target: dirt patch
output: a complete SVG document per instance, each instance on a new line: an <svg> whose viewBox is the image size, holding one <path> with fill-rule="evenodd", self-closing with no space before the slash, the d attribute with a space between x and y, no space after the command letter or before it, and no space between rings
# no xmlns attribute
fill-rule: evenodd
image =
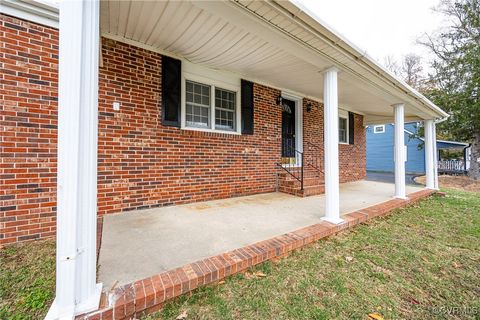
<svg viewBox="0 0 480 320"><path fill-rule="evenodd" d="M476 181L469 178L465 176L453 176L443 175L439 177L439 186L442 188L450 188L455 189L472 192L480 192L480 181ZM421 176L414 179L418 183L425 185L426 180L426 176Z"/></svg>

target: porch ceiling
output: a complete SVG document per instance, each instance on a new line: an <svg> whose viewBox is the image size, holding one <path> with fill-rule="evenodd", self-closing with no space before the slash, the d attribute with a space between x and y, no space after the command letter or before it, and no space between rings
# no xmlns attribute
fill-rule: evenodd
<svg viewBox="0 0 480 320"><path fill-rule="evenodd" d="M126 1L111 0L101 2L101 31L104 36L129 43L169 55L180 57L194 63L235 73L244 78L301 94L322 101L323 91L323 80L322 71L333 65L340 67L339 80L339 103L340 107L367 115L365 123L381 123L393 121L393 111L390 105L400 102L406 102L405 116L408 120L441 117L442 113L391 81L383 78L364 63L361 57L357 57L340 50L337 44L332 42L328 28L322 34L310 27L313 23L302 21L311 16L305 14L291 2L253 1ZM298 10L298 17L291 14L292 10Z"/></svg>

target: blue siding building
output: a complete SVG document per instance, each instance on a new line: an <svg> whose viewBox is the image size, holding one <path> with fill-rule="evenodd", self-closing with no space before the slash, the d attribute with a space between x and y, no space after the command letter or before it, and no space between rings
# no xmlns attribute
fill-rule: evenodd
<svg viewBox="0 0 480 320"><path fill-rule="evenodd" d="M386 125L367 126L367 170L370 171L394 172L394 128L393 124L384 124ZM423 145L423 140L411 136L417 132L417 122L414 123L406 123L404 132L405 136L405 143L407 147L407 152L406 173L425 173L425 161Z"/></svg>
<svg viewBox="0 0 480 320"><path fill-rule="evenodd" d="M384 125L373 125L367 127L367 171L394 172L394 124L386 124ZM425 174L425 154L423 146L423 139L414 136L417 132L419 123L415 122L410 123L406 123L404 128L405 140L405 144L407 147L407 152L406 173L415 174ZM468 144L459 142L437 140L437 150L446 149L463 149L468 147Z"/></svg>

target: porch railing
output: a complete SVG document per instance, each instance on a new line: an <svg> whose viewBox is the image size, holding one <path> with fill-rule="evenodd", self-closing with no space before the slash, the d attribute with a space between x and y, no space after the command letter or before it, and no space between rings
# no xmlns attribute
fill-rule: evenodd
<svg viewBox="0 0 480 320"><path fill-rule="evenodd" d="M304 142L304 152L305 156L304 165L312 168L316 170L318 173L323 172L323 159L322 157L323 153L323 149L316 145L312 143L307 141L308 142Z"/></svg>
<svg viewBox="0 0 480 320"><path fill-rule="evenodd" d="M286 172L292 177L300 182L302 192L304 188L305 168L307 167L311 168L315 171L320 175L320 172L323 172L323 162L320 154L322 149L314 144L309 142L305 142L304 145L306 151L302 152L288 145L283 146L284 150L284 154L287 154L291 157L283 157L281 163L277 163L277 166L282 170Z"/></svg>
<svg viewBox="0 0 480 320"><path fill-rule="evenodd" d="M438 172L440 173L459 174L464 174L466 173L464 160L439 160L437 163Z"/></svg>

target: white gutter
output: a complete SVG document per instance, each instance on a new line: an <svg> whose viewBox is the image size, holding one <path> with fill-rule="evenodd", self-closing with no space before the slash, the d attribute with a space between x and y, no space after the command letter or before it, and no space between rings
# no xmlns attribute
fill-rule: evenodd
<svg viewBox="0 0 480 320"><path fill-rule="evenodd" d="M360 49L337 31L326 23L314 13L297 0L289 0L288 2L296 8L296 10L292 10L284 6L282 2L275 2L276 4L289 11L293 19L298 18L309 27L326 37L331 45L343 54L349 56L355 60L363 62L367 66L369 71L380 77L389 84L391 84L429 109L439 116L439 118L445 118L449 116L448 114L406 83L398 78L368 55L366 51Z"/></svg>

